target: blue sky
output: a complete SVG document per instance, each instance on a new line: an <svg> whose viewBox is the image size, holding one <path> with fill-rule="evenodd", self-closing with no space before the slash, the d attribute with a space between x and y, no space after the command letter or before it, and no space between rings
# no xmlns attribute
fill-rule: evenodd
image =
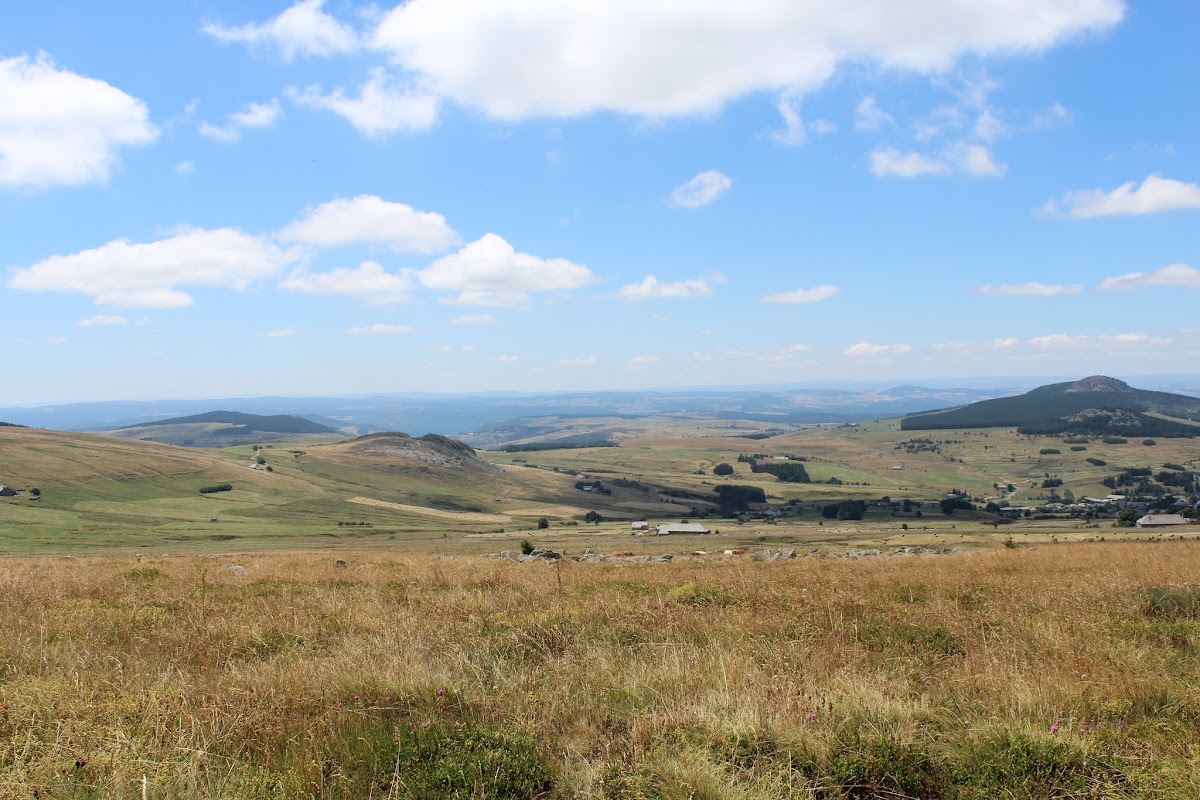
<svg viewBox="0 0 1200 800"><path fill-rule="evenodd" d="M703 1L415 0L397 7L328 0L247 3L197 0L140 4L61 1L0 10L0 336L10 357L0 403L163 397L439 391L607 389L926 377L1195 373L1200 365L1200 152L1198 96L1200 4L1086 0L950 0L913 5L882 0Z"/></svg>

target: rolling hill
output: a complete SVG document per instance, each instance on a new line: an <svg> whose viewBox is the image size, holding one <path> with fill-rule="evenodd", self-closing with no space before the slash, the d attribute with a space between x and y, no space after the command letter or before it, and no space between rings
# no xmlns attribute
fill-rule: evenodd
<svg viewBox="0 0 1200 800"><path fill-rule="evenodd" d="M1016 427L1020 433L1131 436L1193 437L1200 434L1200 427L1189 423L1200 423L1200 399L1184 395L1137 389L1120 380L1104 376L1092 376L1073 382L1056 383L1037 388L1018 396L985 400L960 407L908 415L901 420L901 430L923 430Z"/></svg>
<svg viewBox="0 0 1200 800"><path fill-rule="evenodd" d="M165 419L119 428L104 432L111 436L159 442L189 447L221 448L240 443L270 441L288 437L322 435L342 435L335 429L300 416L288 415L260 415L219 410L195 415Z"/></svg>

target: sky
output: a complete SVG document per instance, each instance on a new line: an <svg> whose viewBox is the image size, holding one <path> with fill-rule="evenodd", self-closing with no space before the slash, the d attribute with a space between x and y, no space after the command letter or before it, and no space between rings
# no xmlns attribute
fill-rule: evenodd
<svg viewBox="0 0 1200 800"><path fill-rule="evenodd" d="M182 397L627 389L842 380L1200 372L1200 47L1200 3L1105 0L745 0L475 0L410 0L406 3L61 0L6 4L0 12L0 340L8 354L0 404Z"/></svg>

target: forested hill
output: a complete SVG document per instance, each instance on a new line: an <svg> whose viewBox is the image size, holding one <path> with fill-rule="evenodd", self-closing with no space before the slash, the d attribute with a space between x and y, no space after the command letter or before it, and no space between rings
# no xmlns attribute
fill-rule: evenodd
<svg viewBox="0 0 1200 800"><path fill-rule="evenodd" d="M1078 381L1052 384L1040 387L1018 396L987 400L956 408L913 414L902 418L902 430L960 429L965 428L1016 427L1021 433L1038 434L1070 433L1125 436L1200 436L1200 427L1175 420L1200 421L1200 398L1170 393L1136 389L1119 380L1103 376L1092 376ZM1177 419L1168 420L1152 415L1161 415Z"/></svg>
<svg viewBox="0 0 1200 800"><path fill-rule="evenodd" d="M139 428L200 423L222 423L231 424L247 430L274 433L299 434L338 433L334 429L299 416L287 415L273 415L269 416L227 411L214 411L201 414L142 423L121 429Z"/></svg>

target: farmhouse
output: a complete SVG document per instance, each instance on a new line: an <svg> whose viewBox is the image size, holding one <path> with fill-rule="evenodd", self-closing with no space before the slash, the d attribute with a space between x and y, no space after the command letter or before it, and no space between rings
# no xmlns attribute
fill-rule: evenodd
<svg viewBox="0 0 1200 800"><path fill-rule="evenodd" d="M669 523L667 524L661 524L656 527L656 535L662 536L676 534L707 534L711 531L699 523Z"/></svg>
<svg viewBox="0 0 1200 800"><path fill-rule="evenodd" d="M10 487L4 484L0 484L0 497L12 497L17 495L16 491Z"/></svg>
<svg viewBox="0 0 1200 800"><path fill-rule="evenodd" d="M649 522L642 520L644 521L636 521L632 522L631 526L631 530L636 531L647 531L649 528Z"/></svg>
<svg viewBox="0 0 1200 800"><path fill-rule="evenodd" d="M1158 527L1180 525L1187 524L1188 520L1178 514L1149 514L1138 519L1136 522L1137 527L1141 528L1148 527Z"/></svg>

